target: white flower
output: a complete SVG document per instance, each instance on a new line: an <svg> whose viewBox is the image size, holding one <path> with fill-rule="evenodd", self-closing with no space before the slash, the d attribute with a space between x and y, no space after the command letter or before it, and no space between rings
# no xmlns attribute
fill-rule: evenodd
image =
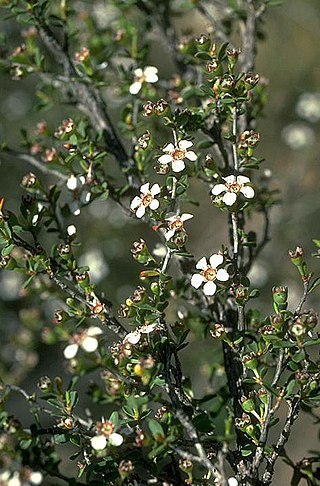
<svg viewBox="0 0 320 486"><path fill-rule="evenodd" d="M224 257L220 254L213 254L209 259L209 265L206 259L207 258L203 257L197 262L196 268L202 270L201 273L194 274L191 279L191 285L197 289L204 283L203 290L204 294L210 296L215 294L217 286L213 281L218 280L224 282L228 280L230 276L225 269L216 269L223 263Z"/></svg>
<svg viewBox="0 0 320 486"><path fill-rule="evenodd" d="M68 203L71 212L76 216L80 214L80 210L81 206L90 202L91 197L91 193L85 188L86 180L84 176L77 176L71 175L67 181L67 187L72 193L71 199Z"/></svg>
<svg viewBox="0 0 320 486"><path fill-rule="evenodd" d="M228 480L228 486L238 486L238 482L236 478L234 477L230 477Z"/></svg>
<svg viewBox="0 0 320 486"><path fill-rule="evenodd" d="M191 161L195 161L197 159L197 155L192 151L187 150L194 144L190 141L186 140L181 140L178 144L178 146L174 146L174 144L170 143L168 144L162 149L165 154L159 157L158 162L163 165L171 164L173 172L180 172L185 169L185 164L184 159L186 158Z"/></svg>
<svg viewBox="0 0 320 486"><path fill-rule="evenodd" d="M158 81L158 70L156 67L152 66L148 66L143 69L139 68L134 71L134 81L131 85L129 89L130 93L134 95L138 93L141 89L144 82L150 83L154 83Z"/></svg>
<svg viewBox="0 0 320 486"><path fill-rule="evenodd" d="M165 239L168 241L173 237L176 231L184 231L184 222L194 217L193 216L193 215L188 213L184 213L180 216L176 215L171 217L166 218L166 221L168 221L168 231L166 231L165 235Z"/></svg>
<svg viewBox="0 0 320 486"><path fill-rule="evenodd" d="M230 175L222 179L227 182L224 184L218 184L214 186L211 192L215 196L216 196L224 192L223 201L227 206L232 206L236 201L237 197L239 193L243 194L246 198L250 199L254 197L254 190L251 186L245 185L251 182L249 178L241 175L239 176Z"/></svg>
<svg viewBox="0 0 320 486"><path fill-rule="evenodd" d="M303 123L296 122L291 124L290 124L283 129L281 134L284 140L289 147L294 150L304 149L311 145L315 142L315 134L312 128Z"/></svg>
<svg viewBox="0 0 320 486"><path fill-rule="evenodd" d="M154 184L150 189L150 183L145 183L140 188L141 196L135 196L131 203L130 209L136 213L137 218L141 218L144 216L147 206L152 210L156 210L159 206L159 201L153 197L160 193L160 187L158 184Z"/></svg>
<svg viewBox="0 0 320 486"><path fill-rule="evenodd" d="M69 225L67 228L67 232L68 236L72 236L76 234L76 230L77 231L75 226L73 225Z"/></svg>
<svg viewBox="0 0 320 486"><path fill-rule="evenodd" d="M23 468L20 472L16 471L12 473L6 470L0 474L0 484L7 486L22 486L37 485L41 484L43 480L43 476L41 472L35 472L28 468ZM20 475L21 471L23 476L23 480L20 479Z"/></svg>
<svg viewBox="0 0 320 486"><path fill-rule="evenodd" d="M152 324L146 324L137 328L136 330L127 334L124 339L123 342L129 342L129 343L134 345L138 343L140 341L142 333L143 334L149 334L155 330L157 328L158 324L154 323Z"/></svg>
<svg viewBox="0 0 320 486"><path fill-rule="evenodd" d="M306 120L312 122L316 122L320 120L320 93L314 93L304 93L300 96L296 106L296 110L297 114Z"/></svg>
<svg viewBox="0 0 320 486"><path fill-rule="evenodd" d="M91 326L80 334L76 334L72 338L74 342L66 347L64 351L64 355L66 359L71 359L75 357L78 352L80 346L84 351L90 353L96 351L98 344L98 340L95 338L103 332L100 328L95 326Z"/></svg>
<svg viewBox="0 0 320 486"><path fill-rule="evenodd" d="M115 447L119 447L123 442L123 436L121 434L115 433L111 433L109 437L109 444L115 446Z"/></svg>
<svg viewBox="0 0 320 486"><path fill-rule="evenodd" d="M95 450L102 450L106 447L108 443L113 446L118 447L123 443L123 436L120 434L113 432L115 433L111 433L108 437L105 435L101 434L91 438L90 440L92 448Z"/></svg>
<svg viewBox="0 0 320 486"><path fill-rule="evenodd" d="M93 437L90 439L91 445L94 450L102 450L106 447L107 443L107 439L105 435L98 435L94 437Z"/></svg>

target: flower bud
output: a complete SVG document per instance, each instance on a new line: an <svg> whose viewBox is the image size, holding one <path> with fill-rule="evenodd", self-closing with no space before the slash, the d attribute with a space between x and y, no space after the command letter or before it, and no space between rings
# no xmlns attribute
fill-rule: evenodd
<svg viewBox="0 0 320 486"><path fill-rule="evenodd" d="M276 304L281 305L282 305L286 304L288 296L288 288L284 286L280 286L278 287L274 287L272 288L273 300Z"/></svg>
<svg viewBox="0 0 320 486"><path fill-rule="evenodd" d="M249 354L242 357L242 361L245 367L248 369L256 371L257 370L258 362L257 356L253 353ZM248 411L247 409L246 411Z"/></svg>
<svg viewBox="0 0 320 486"><path fill-rule="evenodd" d="M304 253L302 247L297 246L295 250L289 250L289 252L288 253L291 260L291 261L295 266L300 267L303 262L302 259Z"/></svg>
<svg viewBox="0 0 320 486"><path fill-rule="evenodd" d="M223 324L218 323L213 326L213 329L210 330L210 333L213 338L223 338L226 334L226 330Z"/></svg>
<svg viewBox="0 0 320 486"><path fill-rule="evenodd" d="M236 417L235 420L235 427L239 428L241 430L245 430L247 426L251 424L251 419L249 415L245 413L243 413L241 417L242 418Z"/></svg>
<svg viewBox="0 0 320 486"><path fill-rule="evenodd" d="M299 385L303 386L303 385L307 384L310 378L310 374L305 371L299 370L298 369L295 373L295 379L299 384Z"/></svg>
<svg viewBox="0 0 320 486"><path fill-rule="evenodd" d="M21 183L23 187L27 188L29 189L34 187L37 183L37 177L31 172L24 176Z"/></svg>
<svg viewBox="0 0 320 486"><path fill-rule="evenodd" d="M48 391L52 389L52 383L51 379L47 376L46 375L41 377L40 377L39 381L37 384L38 388L42 391Z"/></svg>
<svg viewBox="0 0 320 486"><path fill-rule="evenodd" d="M291 335L298 339L299 338L306 334L307 329L303 322L301 320L297 319L298 320L294 320L289 326L289 331Z"/></svg>
<svg viewBox="0 0 320 486"><path fill-rule="evenodd" d="M157 102L154 106L154 113L155 111L156 115L161 116L167 114L167 113L170 109L169 105L167 101L163 99L161 99L157 101Z"/></svg>
<svg viewBox="0 0 320 486"><path fill-rule="evenodd" d="M249 397L242 396L241 399L241 405L244 411L248 413L255 411L255 403L253 398Z"/></svg>
<svg viewBox="0 0 320 486"><path fill-rule="evenodd" d="M122 480L123 481L131 474L134 469L134 468L133 464L131 460L122 460L119 465L118 468L118 470Z"/></svg>
<svg viewBox="0 0 320 486"><path fill-rule="evenodd" d="M206 68L207 72L211 74L213 73L217 75L221 74L221 66L220 62L216 59L211 60L206 63Z"/></svg>
<svg viewBox="0 0 320 486"><path fill-rule="evenodd" d="M255 87L258 83L260 79L260 78L259 74L254 74L250 72L244 76L244 80L245 86L247 90L250 90Z"/></svg>
<svg viewBox="0 0 320 486"><path fill-rule="evenodd" d="M282 330L285 323L284 319L282 314L276 314L278 315L273 315L269 317L272 326L277 330Z"/></svg>
<svg viewBox="0 0 320 486"><path fill-rule="evenodd" d="M60 244L57 249L59 255L62 259L67 260L70 258L71 254L71 246L68 244Z"/></svg>
<svg viewBox="0 0 320 486"><path fill-rule="evenodd" d="M195 39L195 41L199 50L206 52L208 52L209 49L211 45L211 41L209 37L205 34L201 33L199 37Z"/></svg>
<svg viewBox="0 0 320 486"><path fill-rule="evenodd" d="M155 113L155 106L153 102L149 101L147 101L147 103L143 105L144 115L145 116L150 116Z"/></svg>
<svg viewBox="0 0 320 486"><path fill-rule="evenodd" d="M75 277L77 283L81 288L85 290L90 284L90 278L88 272L84 272L80 274L77 274Z"/></svg>

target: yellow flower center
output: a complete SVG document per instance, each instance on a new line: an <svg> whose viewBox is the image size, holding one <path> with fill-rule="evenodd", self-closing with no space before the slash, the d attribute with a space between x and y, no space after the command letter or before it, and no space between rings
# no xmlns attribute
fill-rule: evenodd
<svg viewBox="0 0 320 486"><path fill-rule="evenodd" d="M184 159L185 155L185 150L183 150L176 148L171 154L174 160L180 160Z"/></svg>
<svg viewBox="0 0 320 486"><path fill-rule="evenodd" d="M227 184L227 186L228 192L237 193L239 193L242 187L242 185L236 182L232 183Z"/></svg>
<svg viewBox="0 0 320 486"><path fill-rule="evenodd" d="M217 272L214 268L209 266L207 269L202 272L202 274L207 281L214 281L216 278Z"/></svg>
<svg viewBox="0 0 320 486"><path fill-rule="evenodd" d="M143 205L146 207L150 205L153 199L153 197L151 193L152 192L148 192L148 193L142 196L141 200Z"/></svg>
<svg viewBox="0 0 320 486"><path fill-rule="evenodd" d="M174 221L169 224L169 228L174 230L178 230L183 229L183 221L182 221L179 219L178 219Z"/></svg>

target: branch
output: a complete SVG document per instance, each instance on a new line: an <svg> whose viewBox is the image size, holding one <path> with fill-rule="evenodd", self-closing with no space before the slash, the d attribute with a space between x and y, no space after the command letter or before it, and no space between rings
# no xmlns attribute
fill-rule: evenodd
<svg viewBox="0 0 320 486"><path fill-rule="evenodd" d="M5 148L2 152L12 157L14 157L22 161L26 162L36 168L44 174L48 175L52 175L58 178L64 182L68 180L69 177L55 169L50 168L50 165L45 165L42 161L31 155L26 153L20 152L10 148Z"/></svg>
<svg viewBox="0 0 320 486"><path fill-rule="evenodd" d="M294 316L298 316L299 315L304 304L306 300L308 295L309 285L309 277L307 277L303 282L303 294L296 309L294 313Z"/></svg>
<svg viewBox="0 0 320 486"><path fill-rule="evenodd" d="M219 23L216 19L206 6L205 3L199 2L196 7L199 12L209 21L213 29L216 38L219 43L226 43L226 42L232 47L233 47L229 39L224 32L220 27L221 21Z"/></svg>
<svg viewBox="0 0 320 486"><path fill-rule="evenodd" d="M55 36L49 27L45 24L43 20L34 14L40 38L57 63L63 67L64 75L62 79L65 79L74 95L77 100L81 100L80 109L86 113L90 120L93 127L102 132L108 149L113 154L120 165L126 171L133 170L135 166L134 162L128 155L114 128L111 120L107 112L105 103L101 96L99 91L92 86L84 85L84 80L80 78L68 53ZM139 181L137 176L127 174L128 180L133 187L138 187Z"/></svg>
<svg viewBox="0 0 320 486"><path fill-rule="evenodd" d="M275 463L283 448L289 438L291 431L293 425L298 416L299 410L299 405L300 399L296 397L292 402L288 402L289 410L283 429L277 442L275 446L274 451L268 461L265 473L263 475L262 480L262 484L266 486L271 485L272 478L274 473Z"/></svg>

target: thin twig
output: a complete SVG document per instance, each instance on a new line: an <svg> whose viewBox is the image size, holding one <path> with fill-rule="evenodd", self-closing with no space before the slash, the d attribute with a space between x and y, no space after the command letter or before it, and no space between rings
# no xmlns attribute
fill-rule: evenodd
<svg viewBox="0 0 320 486"><path fill-rule="evenodd" d="M274 472L275 463L284 446L289 438L293 423L294 423L298 416L299 412L299 408L300 398L296 397L292 402L290 400L288 403L289 411L283 429L277 442L275 446L274 451L268 461L265 473L263 475L261 483L266 486L270 485L271 483Z"/></svg>
<svg viewBox="0 0 320 486"><path fill-rule="evenodd" d="M50 164L46 164L34 156L29 154L17 151L11 148L5 148L2 154L7 155L26 162L36 168L41 172L47 175L52 175L56 177L65 182L68 180L68 176L62 173L57 170L50 167Z"/></svg>
<svg viewBox="0 0 320 486"><path fill-rule="evenodd" d="M309 285L309 278L306 278L303 282L303 294L294 313L294 316L298 316L301 311L304 304L306 300L308 295Z"/></svg>

